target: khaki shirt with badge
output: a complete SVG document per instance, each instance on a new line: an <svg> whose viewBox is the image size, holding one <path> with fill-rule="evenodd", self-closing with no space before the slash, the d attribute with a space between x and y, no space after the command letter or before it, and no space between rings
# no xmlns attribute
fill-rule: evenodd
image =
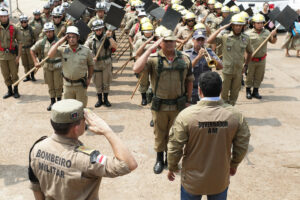
<svg viewBox="0 0 300 200"><path fill-rule="evenodd" d="M201 100L195 105L189 107L180 112L170 130L168 148L168 168L172 171L177 171L179 162L182 157L181 181L182 185L186 191L194 195L207 194L207 195L221 193L228 187L230 177L229 173L231 168L236 168L243 159L247 152L250 136L250 132L247 123L240 112L230 105L224 104L222 100L214 101Z"/></svg>
<svg viewBox="0 0 300 200"><path fill-rule="evenodd" d="M28 48L32 46L35 42L36 41L35 28L30 26L31 25L28 25L25 30L22 26L20 26L18 27L20 36L20 39L22 44L22 48Z"/></svg>
<svg viewBox="0 0 300 200"><path fill-rule="evenodd" d="M9 27L12 25L14 30L13 33L12 44L11 43L12 48L17 48L17 44L21 44L21 35L20 30L14 25L12 24L8 25L5 29L0 23L0 41L1 47L5 49L9 49L11 40ZM4 52L6 51L0 51L0 60L8 60L15 59L15 54Z"/></svg>
<svg viewBox="0 0 300 200"><path fill-rule="evenodd" d="M264 29L259 33L253 28L254 29L250 29L245 32L250 38L252 47L253 47L253 50L257 49L264 40L270 35L270 31L266 29ZM267 44L266 42L254 56L256 58L260 58L266 55L267 51ZM270 37L269 42L273 40Z"/></svg>
<svg viewBox="0 0 300 200"><path fill-rule="evenodd" d="M31 48L32 51L41 56L40 59L44 59L46 55L47 56L50 49L58 40L53 40L51 44L50 43L47 38L48 37L44 37L36 42ZM43 68L51 71L59 69L61 69L61 65L62 65L61 61L61 57L60 57L58 52L57 51L54 58L48 59L47 60L43 66Z"/></svg>
<svg viewBox="0 0 300 200"><path fill-rule="evenodd" d="M93 66L94 66L94 63L92 54L91 50L87 47L79 44L77 48L74 53L73 51L68 44L64 44L66 45L59 46L57 50L59 56L61 57L62 61L62 66L63 76L71 80L78 80L82 78L87 76L88 68L88 67ZM70 83L66 81L64 81L64 85L69 86L76 85L80 85L83 83Z"/></svg>
<svg viewBox="0 0 300 200"><path fill-rule="evenodd" d="M126 163L114 157L108 157L92 149L83 146L83 144L78 140L68 138L55 134L52 135L52 136L36 144L31 153L31 165L34 174L38 180L38 182L31 182L31 189L34 191L40 191L45 195L45 199L53 199L66 200L73 199L98 200L98 192L102 177L116 177L131 173ZM96 154L96 157L91 157Z"/></svg>
<svg viewBox="0 0 300 200"><path fill-rule="evenodd" d="M194 81L194 77L192 71L192 65L188 55L182 52L179 52L182 54L180 59L178 51L175 51L175 56L173 61L168 61L166 57L161 50L157 52L150 55L146 64L143 72L149 74L151 79L151 84L154 95L156 93L156 96L161 99L174 100L186 94L186 82L190 81ZM155 90L157 82L158 72L158 67L159 57L161 57L163 61L163 69L167 69L161 72L159 82L157 88L157 92ZM177 105L168 105L162 104L159 111L177 111ZM180 74L179 70L173 68L184 68L183 72L183 79L181 84Z"/></svg>
<svg viewBox="0 0 300 200"><path fill-rule="evenodd" d="M103 47L100 52L97 62L95 64L94 69L97 70L103 71L107 66L112 64L111 53L111 46L109 46L106 50L103 45ZM103 40L104 36L103 35L100 42L94 33L93 35L92 33L86 41L84 45L89 48L92 52L93 53L93 57L95 57L101 44Z"/></svg>
<svg viewBox="0 0 300 200"><path fill-rule="evenodd" d="M243 65L245 61L244 57L245 53L246 52L252 54L253 50L249 36L243 33L237 36L231 31L229 34L220 34L216 37L216 41L217 45L222 45L223 63L223 71L221 71L225 74L240 74L242 73Z"/></svg>

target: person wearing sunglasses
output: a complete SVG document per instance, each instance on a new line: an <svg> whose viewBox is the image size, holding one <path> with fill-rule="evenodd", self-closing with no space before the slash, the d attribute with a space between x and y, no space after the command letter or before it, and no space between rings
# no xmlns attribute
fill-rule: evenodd
<svg viewBox="0 0 300 200"><path fill-rule="evenodd" d="M53 23L55 27L55 35L59 37L60 38L64 37L66 29L65 27L65 23L63 21L62 23L63 13L60 11L63 11L59 8L61 7L55 7L52 12ZM59 34L61 31L62 33L59 36Z"/></svg>
<svg viewBox="0 0 300 200"><path fill-rule="evenodd" d="M192 44L191 40L192 40L190 36L190 38L188 37L192 34L194 25L196 24L196 15L193 13L190 12L185 15L186 25L183 30L182 28L177 34L176 37L178 38L177 41L178 42L184 44L183 46L183 50L186 50L192 48Z"/></svg>

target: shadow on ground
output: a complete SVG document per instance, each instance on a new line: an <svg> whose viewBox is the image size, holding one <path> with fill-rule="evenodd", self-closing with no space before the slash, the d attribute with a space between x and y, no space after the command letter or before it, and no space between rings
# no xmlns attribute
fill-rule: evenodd
<svg viewBox="0 0 300 200"><path fill-rule="evenodd" d="M245 118L249 126L269 126L278 127L282 125L280 121L276 118L254 118L248 117L246 118Z"/></svg>
<svg viewBox="0 0 300 200"><path fill-rule="evenodd" d="M28 166L10 165L0 165L0 179L4 179L4 184L8 186L10 185L14 185L28 180L27 169L28 171Z"/></svg>

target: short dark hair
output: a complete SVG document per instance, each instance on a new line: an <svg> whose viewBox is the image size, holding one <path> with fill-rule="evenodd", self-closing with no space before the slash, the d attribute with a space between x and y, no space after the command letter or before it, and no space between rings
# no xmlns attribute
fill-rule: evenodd
<svg viewBox="0 0 300 200"><path fill-rule="evenodd" d="M81 119L75 122L71 123L57 123L51 120L50 119L51 123L51 124L56 134L60 135L64 135L68 134L69 130L74 126L79 125L81 121Z"/></svg>
<svg viewBox="0 0 300 200"><path fill-rule="evenodd" d="M208 71L203 73L202 73L199 78L199 87L200 87L202 92L205 97L219 97L220 94L222 89L222 80L219 74L215 72Z"/></svg>

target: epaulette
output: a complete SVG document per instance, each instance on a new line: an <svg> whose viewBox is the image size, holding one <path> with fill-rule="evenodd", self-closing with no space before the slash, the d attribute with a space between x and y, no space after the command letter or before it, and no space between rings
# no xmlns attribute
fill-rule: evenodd
<svg viewBox="0 0 300 200"><path fill-rule="evenodd" d="M99 155L103 157L98 150L96 150L86 147L82 145L75 148L76 153L77 152L80 152L89 156L90 157L90 161L92 164L96 163L99 159L98 160ZM104 163L101 163L101 160L100 163L102 164Z"/></svg>

